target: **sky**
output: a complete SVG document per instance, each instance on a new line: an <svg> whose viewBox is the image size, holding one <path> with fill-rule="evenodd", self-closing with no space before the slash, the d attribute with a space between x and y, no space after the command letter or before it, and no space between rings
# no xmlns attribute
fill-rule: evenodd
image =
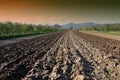
<svg viewBox="0 0 120 80"><path fill-rule="evenodd" d="M120 23L120 1L118 0L0 0L0 21L3 22L8 21L24 23L33 24L58 24L75 23L83 23L87 22L104 23Z"/></svg>

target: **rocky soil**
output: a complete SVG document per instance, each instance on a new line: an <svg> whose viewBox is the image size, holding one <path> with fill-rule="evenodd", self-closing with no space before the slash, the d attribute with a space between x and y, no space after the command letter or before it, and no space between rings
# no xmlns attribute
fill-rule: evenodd
<svg viewBox="0 0 120 80"><path fill-rule="evenodd" d="M82 33L75 31L64 31L66 32L61 32L50 34L43 36L41 36L37 38L25 40L24 41L0 47L0 80L120 80L120 41L110 39L96 36L84 33Z"/></svg>

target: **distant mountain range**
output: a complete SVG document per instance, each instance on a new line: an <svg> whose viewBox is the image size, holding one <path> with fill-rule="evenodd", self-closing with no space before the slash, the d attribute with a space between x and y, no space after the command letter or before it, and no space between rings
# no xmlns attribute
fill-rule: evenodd
<svg viewBox="0 0 120 80"><path fill-rule="evenodd" d="M75 28L86 27L97 26L101 26L103 24L99 24L91 22L86 22L88 23L70 23L63 25L61 25L55 24L53 27L59 28L57 27L61 28L59 27L66 29Z"/></svg>
<svg viewBox="0 0 120 80"><path fill-rule="evenodd" d="M60 26L63 28L67 28L65 29L72 28L78 28L86 26L88 27L93 26L97 26L98 24L90 22L86 23L71 23L63 25Z"/></svg>
<svg viewBox="0 0 120 80"><path fill-rule="evenodd" d="M69 29L74 28L78 29L76 28L87 27L91 27L96 26L94 27L107 26L119 26L120 28L120 23L115 23L109 24L111 23L106 24L102 24L90 22L86 22L88 23L70 23L62 25L57 24L53 25L51 26L53 27L58 28Z"/></svg>

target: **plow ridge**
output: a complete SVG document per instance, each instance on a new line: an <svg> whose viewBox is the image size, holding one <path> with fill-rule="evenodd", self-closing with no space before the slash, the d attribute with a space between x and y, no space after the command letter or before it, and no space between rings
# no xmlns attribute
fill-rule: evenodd
<svg viewBox="0 0 120 80"><path fill-rule="evenodd" d="M120 41L110 39L96 36L78 32L74 31L70 30L72 31L57 32L57 33L50 34L36 38L31 39L16 43L3 46L0 46L0 80L119 80L120 78Z"/></svg>

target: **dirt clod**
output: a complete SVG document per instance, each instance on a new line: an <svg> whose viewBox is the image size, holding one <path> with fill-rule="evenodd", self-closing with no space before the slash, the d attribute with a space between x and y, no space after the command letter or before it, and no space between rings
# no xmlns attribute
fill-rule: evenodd
<svg viewBox="0 0 120 80"><path fill-rule="evenodd" d="M58 32L56 33L46 35L31 39L16 43L3 46L0 47L0 80L119 80L120 78L120 41L118 41L106 38L96 36L71 30L71 31Z"/></svg>

